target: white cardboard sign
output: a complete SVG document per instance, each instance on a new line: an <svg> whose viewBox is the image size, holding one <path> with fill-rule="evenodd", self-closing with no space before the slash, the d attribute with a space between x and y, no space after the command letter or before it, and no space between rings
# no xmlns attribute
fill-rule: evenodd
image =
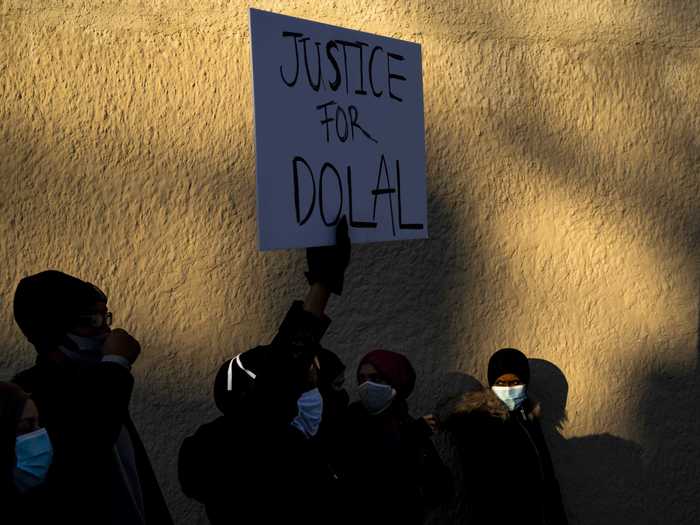
<svg viewBox="0 0 700 525"><path fill-rule="evenodd" d="M260 250L268 250L327 245L335 243L335 224L346 215L352 243L423 238L428 236L421 50L417 44L257 10L251 8L250 17L254 90L258 237Z"/></svg>

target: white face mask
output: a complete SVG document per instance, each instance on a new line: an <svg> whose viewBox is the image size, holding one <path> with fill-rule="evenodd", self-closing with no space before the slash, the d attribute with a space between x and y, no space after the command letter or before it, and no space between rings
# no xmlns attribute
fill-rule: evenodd
<svg viewBox="0 0 700 525"><path fill-rule="evenodd" d="M71 359L75 361L90 363L98 362L102 357L102 350L105 341L110 333L106 333L94 336L81 336L70 333L66 333L66 337L77 347L77 351L73 348L69 348L63 345L60 346L61 351Z"/></svg>
<svg viewBox="0 0 700 525"><path fill-rule="evenodd" d="M371 381L367 381L358 386L358 393L361 402L370 415L378 415L389 407L396 394L396 390L389 385L377 383Z"/></svg>
<svg viewBox="0 0 700 525"><path fill-rule="evenodd" d="M14 473L14 480L16 485L20 492L24 492L44 482L53 458L53 450L47 431L42 428L30 433L19 436L16 440L16 455L17 461Z"/></svg>
<svg viewBox="0 0 700 525"><path fill-rule="evenodd" d="M520 407L527 398L527 385L518 385L516 386L492 386L492 390L501 401L506 404L510 411L515 410Z"/></svg>
<svg viewBox="0 0 700 525"><path fill-rule="evenodd" d="M97 353L101 354L104 343L109 334L110 333L106 333L94 336L80 336L69 333L65 335L72 341L73 341L82 353Z"/></svg>
<svg viewBox="0 0 700 525"><path fill-rule="evenodd" d="M308 437L314 436L318 431L321 421L323 409L323 399L317 387L302 394L297 402L298 410L298 414L294 419L291 424L302 432Z"/></svg>

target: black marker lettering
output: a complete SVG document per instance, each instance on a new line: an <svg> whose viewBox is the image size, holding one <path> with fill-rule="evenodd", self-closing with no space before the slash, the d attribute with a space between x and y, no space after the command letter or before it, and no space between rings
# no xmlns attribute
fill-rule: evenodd
<svg viewBox="0 0 700 525"><path fill-rule="evenodd" d="M372 50L370 55L369 66L369 77L370 85L372 92L375 97L381 97L384 91L376 91L374 82L373 67L373 63L376 51L383 51L383 48L380 46L375 46Z"/></svg>
<svg viewBox="0 0 700 525"><path fill-rule="evenodd" d="M350 82L349 81L348 69L347 50L346 52L347 47L359 48L358 44L352 42L340 40L336 40L337 43L341 45L343 49L344 65L345 79L346 89L346 93L349 93L349 86Z"/></svg>
<svg viewBox="0 0 700 525"><path fill-rule="evenodd" d="M342 212L343 204L343 194L342 185L339 173L331 163L327 162L322 166L319 178L319 207L322 220L326 226L332 226L338 223ZM324 176L327 170L328 169L332 170L335 175L337 182L340 195L340 200L338 208L338 211L334 220L330 222L326 219L324 203L324 192L323 190Z"/></svg>
<svg viewBox="0 0 700 525"><path fill-rule="evenodd" d="M375 143L379 142L373 138L357 121L358 115L358 111L356 107L351 104L348 109L349 115L350 115L350 119L352 138L354 141L354 128L358 128L367 138Z"/></svg>
<svg viewBox="0 0 700 525"><path fill-rule="evenodd" d="M380 195L387 195L389 198L389 207L391 218L393 236L396 236L396 232L393 214L392 194L396 192L396 189L391 187L387 165L384 155L382 153L378 175L376 189L371 192L374 196L373 211L373 220L376 220L376 212L377 200ZM386 177L387 187L383 188L380 188L382 172L383 171Z"/></svg>
<svg viewBox="0 0 700 525"><path fill-rule="evenodd" d="M367 91L364 88L364 60L363 47L368 47L368 44L360 41L356 41L359 51L359 59L360 81L360 89L355 89L355 94L362 95L367 95Z"/></svg>
<svg viewBox="0 0 700 525"><path fill-rule="evenodd" d="M352 182L351 167L352 166L348 165L347 170L347 176L348 198L349 218L350 226L354 228L377 228L377 222L361 221L354 221L352 190Z"/></svg>
<svg viewBox="0 0 700 525"><path fill-rule="evenodd" d="M301 226L307 222L314 208L316 197L316 188L312 170L306 160L299 156L293 158L293 171L294 193L294 200L297 224ZM308 171L308 175L312 183L313 192L310 206L306 214L302 220L301 218L300 211L299 182L298 163L303 163Z"/></svg>
<svg viewBox="0 0 700 525"><path fill-rule="evenodd" d="M336 59L333 55L331 51L333 49L339 49L335 41L329 41L326 45L326 54L328 59L331 63L336 75L334 80L329 83L330 89L336 92L341 83L341 75L339 66Z"/></svg>
<svg viewBox="0 0 700 525"><path fill-rule="evenodd" d="M338 105L336 109L335 126L338 139L343 143L347 141L349 133L348 119L346 114L344 110ZM341 114L344 125L344 134L341 134L341 128L339 128L340 116Z"/></svg>
<svg viewBox="0 0 700 525"><path fill-rule="evenodd" d="M334 119L328 116L327 107L336 104L333 100L326 103L318 106L317 105L316 109L323 109L324 115L324 119L320 120L321 125L325 125L326 131L326 142L329 142L330 140L329 123L333 121Z"/></svg>
<svg viewBox="0 0 700 525"><path fill-rule="evenodd" d="M320 43L315 43L316 48L317 52L317 69L318 71L316 84L312 81L307 54L307 47L306 43L309 39L309 37L306 37L299 40L303 44L304 59L307 77L308 80L311 87L314 91L318 91L321 85L322 79L322 72L320 56Z"/></svg>
<svg viewBox="0 0 700 525"><path fill-rule="evenodd" d="M397 186L398 190L397 194L398 206L399 229L416 230L420 230L424 229L424 225L417 223L403 223L401 195L401 187L400 168L399 161L397 158L396 163L396 170Z"/></svg>
<svg viewBox="0 0 700 525"><path fill-rule="evenodd" d="M297 81L299 73L299 58L297 42L297 37L301 37L303 35L301 33L289 32L285 31L282 33L282 37L291 37L294 39L292 40L294 47L296 64L294 78L292 81L287 81L284 74L282 66L280 66L280 71L281 77L283 81L287 86L291 87L295 85Z"/></svg>
<svg viewBox="0 0 700 525"><path fill-rule="evenodd" d="M391 66L390 62L392 58L393 59L399 61L404 61L404 56L392 53L388 53L387 57L388 86L390 98L401 102L403 99L395 95L392 91L391 80L394 79L401 80L405 81L407 79L403 75L393 74L391 71Z"/></svg>

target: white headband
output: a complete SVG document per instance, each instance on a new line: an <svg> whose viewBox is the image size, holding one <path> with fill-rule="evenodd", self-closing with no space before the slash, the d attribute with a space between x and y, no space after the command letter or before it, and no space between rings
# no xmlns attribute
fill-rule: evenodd
<svg viewBox="0 0 700 525"><path fill-rule="evenodd" d="M238 367L246 373L250 377L254 380L256 379L256 375L251 371L244 368L240 359L240 354L235 357L231 359L228 367L227 378L227 391L233 391L233 376L232 369L234 361L237 363Z"/></svg>

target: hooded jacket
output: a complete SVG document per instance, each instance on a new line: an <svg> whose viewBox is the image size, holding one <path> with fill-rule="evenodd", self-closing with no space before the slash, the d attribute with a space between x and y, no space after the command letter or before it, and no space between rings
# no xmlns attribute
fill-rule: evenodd
<svg viewBox="0 0 700 525"><path fill-rule="evenodd" d="M450 402L443 408L441 416L445 428L453 435L461 458L464 484L464 495L467 515L464 522L471 524L486 524L501 523L517 523L521 525L565 525L567 521L561 500L559 486L554 473L550 455L539 424L540 410L539 404L529 399L519 408L511 412L503 402L489 388L464 394Z"/></svg>
<svg viewBox="0 0 700 525"><path fill-rule="evenodd" d="M133 464L138 475L144 512L142 523L162 525L173 523L145 449L129 414L129 405L134 380L127 368L115 363L100 363L88 368L81 366L60 354L41 354L35 366L17 375L13 381L31 394L39 410L41 422L48 432L54 447L54 458L50 473L48 486L53 504L52 516L63 523L94 525L111 523L110 509L114 509L116 502L131 498L123 481L125 467L117 455L116 448L119 439L130 439L133 452Z"/></svg>
<svg viewBox="0 0 700 525"><path fill-rule="evenodd" d="M179 454L178 470L180 483L186 495L204 504L211 524L303 523L311 525L333 523L326 519L326 493L331 489L332 475L315 442L307 438L290 424L297 411L297 400L303 391L298 378L306 373L319 348L318 343L331 320L316 318L304 310L301 302L294 302L271 345L255 347L240 355L240 362L229 360L221 366L215 380L214 390L216 403L224 415L202 426L191 436L185 439Z"/></svg>
<svg viewBox="0 0 700 525"><path fill-rule="evenodd" d="M54 454L47 487L52 501L51 512L54 519L63 523L80 524L127 523L137 525L169 525L172 521L147 454L129 414L129 407L134 380L128 368L113 362L84 363L68 357L60 348L69 344L66 334L80 313L101 302L107 303L107 296L92 284L55 270L49 270L21 279L14 296L14 319L38 353L35 366L18 374L13 381L32 396L39 410L40 422L47 430L53 445Z"/></svg>

